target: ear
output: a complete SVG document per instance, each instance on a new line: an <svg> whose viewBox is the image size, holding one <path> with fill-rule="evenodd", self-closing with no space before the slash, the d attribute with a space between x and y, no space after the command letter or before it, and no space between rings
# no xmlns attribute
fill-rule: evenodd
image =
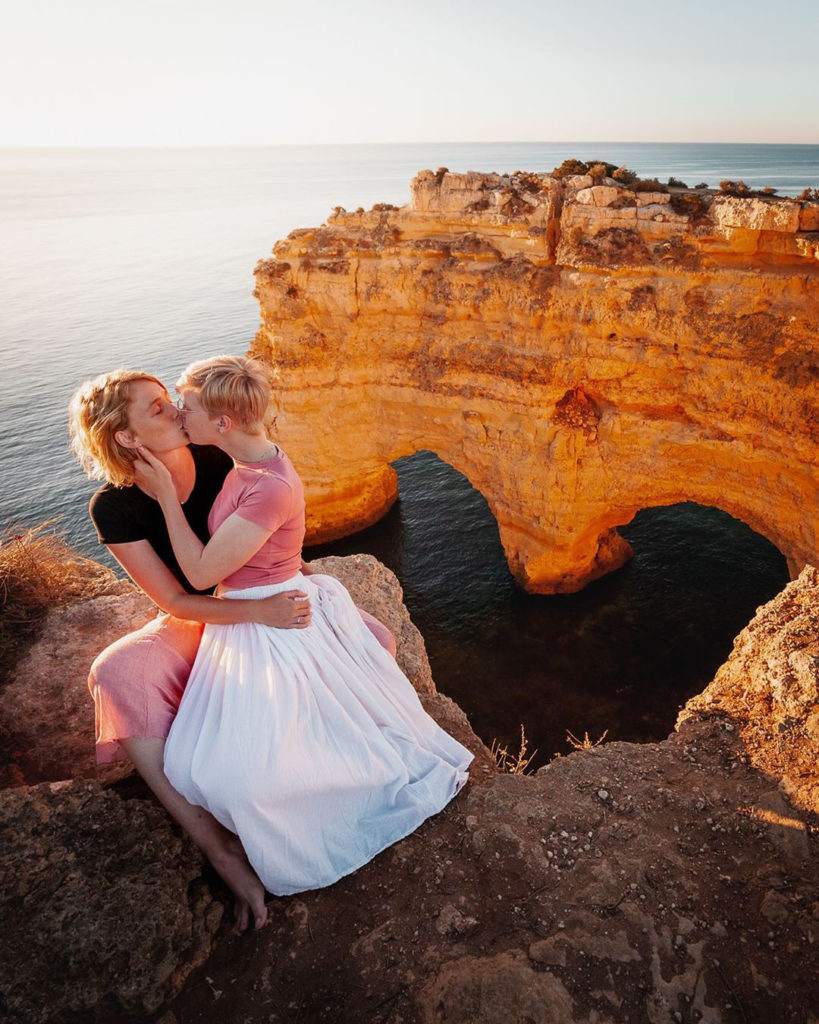
<svg viewBox="0 0 819 1024"><path fill-rule="evenodd" d="M225 414L221 414L216 421L217 428L220 433L226 433L232 428L233 424L231 418Z"/></svg>
<svg viewBox="0 0 819 1024"><path fill-rule="evenodd" d="M126 430L117 430L114 435L114 440L122 447L129 449L134 449L138 448L140 443L134 437L130 431Z"/></svg>

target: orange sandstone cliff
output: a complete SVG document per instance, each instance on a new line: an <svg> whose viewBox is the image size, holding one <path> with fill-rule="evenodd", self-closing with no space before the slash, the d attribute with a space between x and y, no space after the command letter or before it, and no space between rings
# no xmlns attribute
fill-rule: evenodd
<svg viewBox="0 0 819 1024"><path fill-rule="evenodd" d="M606 179L422 171L413 181L411 204L349 213L340 208L319 228L293 231L255 271L263 321L251 351L272 365L277 383L271 424L308 485L308 540L321 541L353 532L379 519L397 496L392 460L428 448L465 475L490 503L512 573L528 591L548 593L571 592L627 561L632 549L616 530L642 508L690 500L724 509L768 538L786 555L793 577L806 563L819 564L817 443L819 430L819 204L767 197L740 198L698 190L639 191Z"/></svg>

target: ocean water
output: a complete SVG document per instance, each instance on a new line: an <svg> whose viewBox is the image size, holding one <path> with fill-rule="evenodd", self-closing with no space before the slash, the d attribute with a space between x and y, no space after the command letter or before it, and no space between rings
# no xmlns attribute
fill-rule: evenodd
<svg viewBox="0 0 819 1024"><path fill-rule="evenodd" d="M138 150L0 150L0 361L0 451L2 455L0 521L7 530L54 520L79 550L103 560L85 511L95 485L85 479L68 454L64 408L81 380L119 365L147 368L172 383L187 361L223 351L244 352L258 327L258 306L252 297L254 264L293 228L321 224L333 208L408 202L410 179L422 168L483 171L550 170L569 156L623 163L644 175L715 185L723 178L741 178L754 187L773 186L784 196L819 185L819 146L590 143L496 143ZM401 500L382 524L333 546L332 551L372 550L398 573L412 614L425 635L437 686L460 702L485 740L515 744L522 722L539 761L566 746L565 730L616 739L656 739L667 735L680 704L709 680L749 616L788 581L783 559L765 540L721 512L689 505L643 511L622 529L638 553L627 566L574 596L530 597L517 590L506 569L493 520L481 496L434 455L421 453L398 463Z"/></svg>

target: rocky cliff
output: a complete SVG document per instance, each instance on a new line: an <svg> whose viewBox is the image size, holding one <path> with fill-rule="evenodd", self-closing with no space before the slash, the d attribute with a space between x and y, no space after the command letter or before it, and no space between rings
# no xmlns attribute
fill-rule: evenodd
<svg viewBox="0 0 819 1024"><path fill-rule="evenodd" d="M752 619L712 683L685 708L671 737L658 744L611 743L558 758L532 776L502 774L456 704L434 690L421 638L408 618L396 579L368 555L314 565L343 579L359 604L383 618L398 636L399 660L410 673L428 712L476 753L468 784L444 810L358 871L328 888L271 900L271 923L260 932L236 937L223 911L229 896L197 852L133 776L95 778L91 757L93 714L84 676L106 633L141 624L152 609L133 593L102 597L53 611L3 699L3 727L15 765L0 796L0 1018L10 1024L314 1024L602 1024L696 1022L727 1024L813 1024L818 1000L816 844L819 826L819 572L810 566Z"/></svg>
<svg viewBox="0 0 819 1024"><path fill-rule="evenodd" d="M692 189L643 190L588 176L422 173L414 179L411 204L349 213L339 209L319 228L293 231L255 271L263 321L252 350L272 365L277 379L272 424L308 484L310 538L317 541L338 537L376 521L397 497L392 459L429 448L465 475L487 497L512 571L526 590L567 593L625 562L632 550L616 529L644 507L690 500L722 508L770 539L787 557L792 576L819 557L817 530L819 413L819 204L767 197L739 197Z"/></svg>

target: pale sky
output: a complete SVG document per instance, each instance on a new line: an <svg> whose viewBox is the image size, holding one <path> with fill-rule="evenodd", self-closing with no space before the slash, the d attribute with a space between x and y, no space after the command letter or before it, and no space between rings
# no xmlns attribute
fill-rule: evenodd
<svg viewBox="0 0 819 1024"><path fill-rule="evenodd" d="M452 141L647 141L819 143L819 0L682 0L676 3L618 0L395 0L0 0L0 146L259 145L277 144Z"/></svg>

